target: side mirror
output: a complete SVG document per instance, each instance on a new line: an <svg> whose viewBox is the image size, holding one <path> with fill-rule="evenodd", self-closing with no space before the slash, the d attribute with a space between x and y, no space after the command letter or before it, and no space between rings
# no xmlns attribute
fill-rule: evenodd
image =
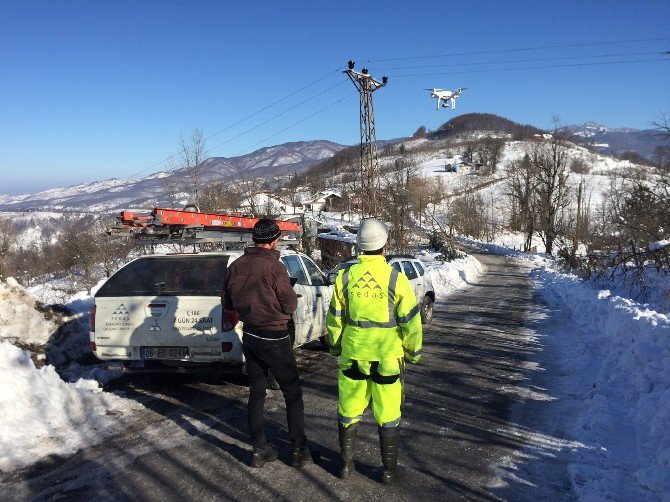
<svg viewBox="0 0 670 502"><path fill-rule="evenodd" d="M298 280L298 278L290 277L290 281L291 287L294 287Z"/></svg>
<svg viewBox="0 0 670 502"><path fill-rule="evenodd" d="M336 281L338 273L339 272L330 272L327 276L327 283L330 285L334 285Z"/></svg>

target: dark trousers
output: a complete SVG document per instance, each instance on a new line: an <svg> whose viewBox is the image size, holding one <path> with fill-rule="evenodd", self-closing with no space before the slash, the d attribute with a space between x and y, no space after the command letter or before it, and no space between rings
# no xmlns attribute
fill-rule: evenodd
<svg viewBox="0 0 670 502"><path fill-rule="evenodd" d="M246 360L250 391L248 406L248 417L252 446L256 449L265 445L266 441L263 412L266 393L268 371L271 371L280 387L284 397L286 405L288 427L293 447L303 449L306 445L304 418L304 407L298 370L291 342L289 337L278 339L263 339L245 334L243 338L243 350ZM265 334L277 338L281 332L273 331ZM253 330L254 334L264 336L263 330Z"/></svg>

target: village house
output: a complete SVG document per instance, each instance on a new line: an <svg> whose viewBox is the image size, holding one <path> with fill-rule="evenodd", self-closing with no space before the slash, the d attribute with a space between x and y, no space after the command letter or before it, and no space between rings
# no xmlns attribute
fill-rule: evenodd
<svg viewBox="0 0 670 502"><path fill-rule="evenodd" d="M303 210L313 212L328 211L334 211L340 207L342 199L338 193L331 191L321 191L316 198L303 203Z"/></svg>

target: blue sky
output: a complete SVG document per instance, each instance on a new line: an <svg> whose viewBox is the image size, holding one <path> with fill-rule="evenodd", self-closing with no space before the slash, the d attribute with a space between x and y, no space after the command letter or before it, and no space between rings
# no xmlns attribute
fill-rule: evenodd
<svg viewBox="0 0 670 502"><path fill-rule="evenodd" d="M492 113L547 129L557 114L565 125L594 121L610 126L645 128L663 112L670 113L670 57L659 54L670 49L670 3L666 1L477 1L459 2L339 1L158 1L100 0L60 1L0 0L0 193L21 193L114 177L140 177L165 168L160 162L176 151L180 135L189 136L194 127L204 131L210 156L236 156L264 146L299 140L326 139L345 144L358 143L358 99L352 84L339 71L352 58L378 76L389 74L389 85L374 94L378 140L410 135L421 125L434 129L457 114L476 112ZM455 88L468 87L454 110L436 108L423 87ZM594 64L643 59L664 60L619 64Z"/></svg>

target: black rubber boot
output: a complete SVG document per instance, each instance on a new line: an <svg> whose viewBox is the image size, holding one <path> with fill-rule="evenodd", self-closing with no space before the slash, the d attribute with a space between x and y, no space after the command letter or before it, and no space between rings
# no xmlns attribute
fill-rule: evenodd
<svg viewBox="0 0 670 502"><path fill-rule="evenodd" d="M346 428L340 423L338 423L339 440L341 452L342 466L339 477L342 479L349 479L355 470L353 462L354 451L358 428L358 423L355 423Z"/></svg>
<svg viewBox="0 0 670 502"><path fill-rule="evenodd" d="M398 448L400 431L399 427L379 427L380 449L384 468L382 476L382 480L383 484L388 485L396 481L397 477L397 470Z"/></svg>

